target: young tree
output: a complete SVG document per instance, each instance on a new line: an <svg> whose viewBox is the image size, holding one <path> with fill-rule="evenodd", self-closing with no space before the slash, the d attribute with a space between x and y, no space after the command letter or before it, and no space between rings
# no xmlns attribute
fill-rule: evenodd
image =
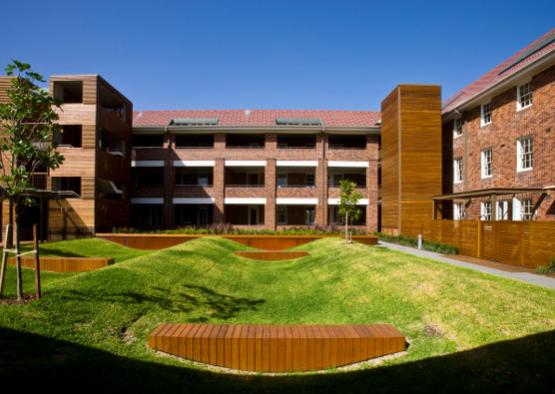
<svg viewBox="0 0 555 394"><path fill-rule="evenodd" d="M61 130L57 123L58 117L55 109L60 107L60 102L49 95L49 93L39 87L37 83L45 83L44 78L39 74L32 71L30 65L14 59L5 69L7 75L13 77L10 87L7 91L8 102L0 105L0 157L2 165L0 171L0 191L3 199L8 199L10 203L10 216L13 208L15 215L15 243L17 279L17 299L21 300L23 295L20 250L20 229L21 209L34 203L29 193L33 188L32 179L35 172L40 169L54 169L60 166L64 159L56 150L56 145L53 140L53 133Z"/></svg>
<svg viewBox="0 0 555 394"><path fill-rule="evenodd" d="M357 185L355 182L348 180L340 180L340 193L339 214L344 217L345 225L345 241L350 243L349 230L348 232L349 220L352 222L359 218L361 214L361 210L357 207L358 202L362 196L362 194L356 191Z"/></svg>

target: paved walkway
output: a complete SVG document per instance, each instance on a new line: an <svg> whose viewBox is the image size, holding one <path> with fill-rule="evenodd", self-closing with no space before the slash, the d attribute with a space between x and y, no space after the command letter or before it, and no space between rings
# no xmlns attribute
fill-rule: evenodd
<svg viewBox="0 0 555 394"><path fill-rule="evenodd" d="M437 253L399 245L383 241L379 241L379 244L395 250L412 254L418 256L432 259L456 266L473 269L482 272L531 284L536 285L555 290L555 278L528 272L514 272L506 271L482 265L471 263L448 257L444 255Z"/></svg>

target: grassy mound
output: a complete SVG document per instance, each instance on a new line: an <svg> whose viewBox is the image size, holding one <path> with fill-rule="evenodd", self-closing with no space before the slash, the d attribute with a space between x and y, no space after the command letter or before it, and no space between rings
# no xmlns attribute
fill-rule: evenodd
<svg viewBox="0 0 555 394"><path fill-rule="evenodd" d="M377 247L370 247L356 243L347 245L338 239L323 239L297 248L311 254L298 260L268 264L238 257L232 253L244 247L231 241L217 238L203 238L155 252L133 251L105 241L91 240L90 248L70 242L56 246L68 252L101 253L108 257L118 254L119 263L101 270L71 275L52 274L55 279L45 281L44 289L47 295L42 301L22 306L0 304L0 376L26 376L30 369L46 384L77 384L95 388L157 390L244 392L249 390L272 391L276 390L350 392L384 389L399 390L410 388L434 389L438 387L456 389L472 383L502 388L506 381L516 381L528 388L541 388L548 384L551 362L547 346L554 346L552 329L555 325L555 292L455 267ZM407 356L387 361L384 366L338 375L303 375L279 378L224 376L193 368L189 363L157 355L145 346L148 334L161 322L288 323L363 323L388 322L399 328L411 342Z"/></svg>

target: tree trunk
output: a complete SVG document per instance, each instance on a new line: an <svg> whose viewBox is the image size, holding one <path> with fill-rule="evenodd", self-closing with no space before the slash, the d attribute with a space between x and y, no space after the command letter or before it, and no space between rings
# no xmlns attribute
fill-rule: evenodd
<svg viewBox="0 0 555 394"><path fill-rule="evenodd" d="M4 241L4 247L2 253L2 261L0 269L0 297L3 293L5 278L6 268L9 256L9 254L6 250L11 243L11 236L12 238L11 229L11 224L7 224L5 228Z"/></svg>
<svg viewBox="0 0 555 394"><path fill-rule="evenodd" d="M12 200L10 198L9 200L9 219L8 223L10 226L10 230L13 231L14 219L14 205ZM9 238L7 247L11 248L13 245L13 234L11 234L11 236Z"/></svg>
<svg viewBox="0 0 555 394"><path fill-rule="evenodd" d="M17 298L19 301L23 300L23 295L22 274L21 266L20 245L20 230L19 226L20 218L20 206L16 202L15 209L15 241L16 261L17 283Z"/></svg>
<svg viewBox="0 0 555 394"><path fill-rule="evenodd" d="M35 294L37 299L40 299L42 295L41 291L40 272L40 264L39 245L38 232L37 230L39 225L35 224L33 226L33 234L35 254Z"/></svg>
<svg viewBox="0 0 555 394"><path fill-rule="evenodd" d="M349 218L348 211L345 215L345 242L348 243L349 243L348 228L348 222Z"/></svg>

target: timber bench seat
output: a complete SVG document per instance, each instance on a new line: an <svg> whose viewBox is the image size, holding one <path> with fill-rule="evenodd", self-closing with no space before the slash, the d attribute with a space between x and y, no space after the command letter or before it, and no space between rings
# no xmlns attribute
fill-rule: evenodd
<svg viewBox="0 0 555 394"><path fill-rule="evenodd" d="M247 371L268 372L287 372L321 370L355 363L405 350L405 338L396 328L388 324L336 325L264 325L188 324L160 324L149 336L148 343L150 348L190 360L222 367Z"/></svg>

